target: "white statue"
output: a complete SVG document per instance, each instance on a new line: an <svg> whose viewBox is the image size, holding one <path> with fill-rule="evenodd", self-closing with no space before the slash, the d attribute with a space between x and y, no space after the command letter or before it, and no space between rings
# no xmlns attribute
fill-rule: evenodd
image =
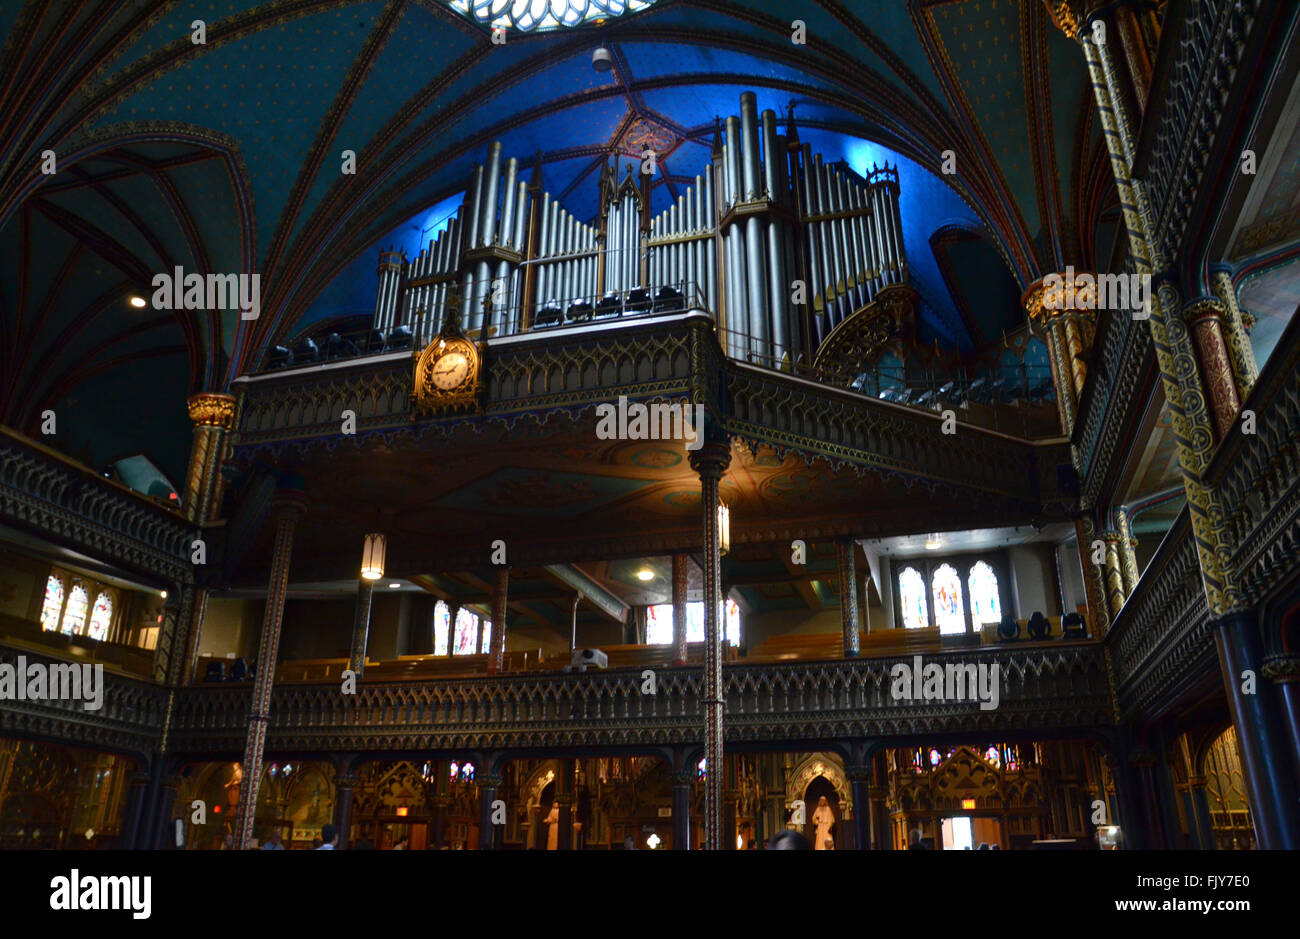
<svg viewBox="0 0 1300 939"><path fill-rule="evenodd" d="M816 833L813 840L814 850L827 850L829 841L832 851L834 842L829 831L835 822L834 812L825 796L821 796L811 820L816 827Z"/></svg>
<svg viewBox="0 0 1300 939"><path fill-rule="evenodd" d="M544 822L548 825L547 850L553 851L558 849L559 815L559 811L558 802L553 802L551 809Z"/></svg>

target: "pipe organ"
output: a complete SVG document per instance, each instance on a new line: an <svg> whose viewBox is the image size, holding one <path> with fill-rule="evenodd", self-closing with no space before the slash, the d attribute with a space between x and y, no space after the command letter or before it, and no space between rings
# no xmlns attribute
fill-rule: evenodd
<svg viewBox="0 0 1300 939"><path fill-rule="evenodd" d="M709 312L717 322L720 340L731 357L779 368L811 363L820 344L836 327L872 303L884 287L907 282L897 167L874 167L865 178L842 163L829 164L799 139L792 116L781 133L775 111L758 112L755 93L742 93L739 112L716 127L710 161L687 187L667 185L673 201L657 215L650 211L650 176L627 169L622 181L613 165L601 171L597 212L584 220L542 189L540 164L525 183L517 159L502 160L502 144L491 144L485 165L474 168L461 208L434 240L411 261L391 250L380 253L374 328L382 333L406 326L417 344L429 341L451 312L470 335L497 336L631 315L692 309Z"/></svg>

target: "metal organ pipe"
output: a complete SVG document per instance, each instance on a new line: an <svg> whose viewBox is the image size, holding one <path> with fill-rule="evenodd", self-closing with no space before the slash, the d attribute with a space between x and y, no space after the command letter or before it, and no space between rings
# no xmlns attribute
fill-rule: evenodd
<svg viewBox="0 0 1300 939"><path fill-rule="evenodd" d="M478 235L480 223L480 211L483 183L483 167L477 165L473 172L468 196L464 204L469 208L468 225L470 234L467 248L471 250L479 245Z"/></svg>
<svg viewBox="0 0 1300 939"><path fill-rule="evenodd" d="M716 316L717 310L717 291L716 258L713 238L709 237L701 242L701 248L705 263L704 268L705 299L708 305L709 312ZM703 229L712 233L716 225L714 205L713 183L714 175L712 162L707 167L704 176L704 194Z"/></svg>
<svg viewBox="0 0 1300 939"><path fill-rule="evenodd" d="M513 243L514 228L515 192L517 179L518 163L517 158L510 158L506 164L506 172L503 187L503 201L500 224L500 243L507 246Z"/></svg>
<svg viewBox="0 0 1300 939"><path fill-rule="evenodd" d="M502 144L497 141L490 145L485 187L480 210L481 244L486 246L494 243L496 232L498 201L498 192L500 180L500 166L502 150Z"/></svg>
<svg viewBox="0 0 1300 939"><path fill-rule="evenodd" d="M756 94L752 92L743 92L740 99L741 113L741 131L743 142L743 189L742 196L745 201L758 197L762 178L761 174L756 105Z"/></svg>

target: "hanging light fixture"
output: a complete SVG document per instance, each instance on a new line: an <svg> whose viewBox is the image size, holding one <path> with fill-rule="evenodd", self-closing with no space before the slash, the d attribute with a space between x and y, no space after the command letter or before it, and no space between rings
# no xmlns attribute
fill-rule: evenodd
<svg viewBox="0 0 1300 939"><path fill-rule="evenodd" d="M724 502L719 501L717 521L719 536L719 546L720 554L724 555L728 553L730 545L729 508Z"/></svg>
<svg viewBox="0 0 1300 939"><path fill-rule="evenodd" d="M374 533L365 535L364 541L362 567L360 575L363 579L373 581L381 579L384 575L384 566L386 547L386 539L383 534Z"/></svg>

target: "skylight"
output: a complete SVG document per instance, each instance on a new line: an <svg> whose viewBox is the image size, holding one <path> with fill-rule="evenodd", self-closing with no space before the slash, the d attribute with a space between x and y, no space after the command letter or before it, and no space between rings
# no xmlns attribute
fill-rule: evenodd
<svg viewBox="0 0 1300 939"><path fill-rule="evenodd" d="M495 28L510 28L522 31L544 30L576 26L589 22L641 11L649 7L656 0L447 0L450 7L463 15Z"/></svg>

